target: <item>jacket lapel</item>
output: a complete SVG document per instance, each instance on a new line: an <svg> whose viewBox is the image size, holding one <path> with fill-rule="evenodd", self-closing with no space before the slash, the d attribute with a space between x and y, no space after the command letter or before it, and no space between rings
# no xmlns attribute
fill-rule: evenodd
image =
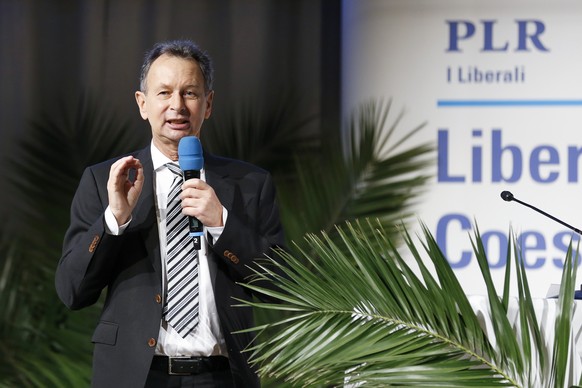
<svg viewBox="0 0 582 388"><path fill-rule="evenodd" d="M234 188L227 178L229 174L227 170L219 160L210 154L206 153L204 154L205 161L205 167L206 181L214 190L217 196L225 208L231 209L234 201Z"/></svg>
<svg viewBox="0 0 582 388"><path fill-rule="evenodd" d="M153 180L153 166L150 147L146 147L137 154L137 157L142 163L144 171L144 182L141 194L133 213L133 218L128 228L128 231L133 230L139 231L146 246L147 251L155 271L161 276L161 256L159 244L159 234L157 224L154 183Z"/></svg>

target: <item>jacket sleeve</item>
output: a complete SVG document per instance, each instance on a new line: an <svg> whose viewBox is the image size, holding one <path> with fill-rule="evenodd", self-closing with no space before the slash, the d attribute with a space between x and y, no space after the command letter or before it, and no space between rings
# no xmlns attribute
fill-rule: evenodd
<svg viewBox="0 0 582 388"><path fill-rule="evenodd" d="M115 252L119 245L120 237L107 234L105 230L104 212L108 204L106 185L107 176L103 170L101 174L88 167L84 172L72 202L71 208L70 225L64 237L63 252L57 267L55 279L56 290L63 303L71 309L78 309L96 303L103 289L108 285L114 264Z"/></svg>
<svg viewBox="0 0 582 388"><path fill-rule="evenodd" d="M280 219L275 188L271 176L267 173L263 173L248 178L244 183L235 187L235 192L233 204L228 210L228 218L221 236L210 249L231 269L235 281L244 281L254 274L253 268L258 269L256 262L267 257L276 258L273 249L278 248L283 248L285 244L284 234Z"/></svg>

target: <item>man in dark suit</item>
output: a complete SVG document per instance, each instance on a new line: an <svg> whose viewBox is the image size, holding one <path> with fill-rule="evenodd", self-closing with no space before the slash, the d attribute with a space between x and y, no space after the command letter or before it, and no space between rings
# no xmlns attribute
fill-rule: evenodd
<svg viewBox="0 0 582 388"><path fill-rule="evenodd" d="M240 285L252 275L258 259L274 255L272 249L284 245L273 183L267 172L249 164L204 153L204 164L200 178L183 181L180 197L183 216L196 217L204 226L203 244L195 257L197 278L194 292L197 304L194 327L185 333L173 327L165 315L169 280L166 234L167 199L174 174L168 164L178 160L178 142L185 136L200 136L202 123L210 116L214 94L212 87L212 65L208 56L190 41L173 41L158 44L147 54L142 68L140 91L136 92L136 99L142 119L150 121L152 141L149 147L121 158L88 167L82 177L71 207L71 223L64 239L63 252L56 274L56 288L60 298L70 309L79 309L94 304L99 298L103 289L107 289L103 310L93 336L94 347L92 384L96 387L248 387L259 386L259 380L242 351L252 340L251 334L234 334L253 326L252 309L233 306L237 299L249 300L252 296L248 289Z"/></svg>

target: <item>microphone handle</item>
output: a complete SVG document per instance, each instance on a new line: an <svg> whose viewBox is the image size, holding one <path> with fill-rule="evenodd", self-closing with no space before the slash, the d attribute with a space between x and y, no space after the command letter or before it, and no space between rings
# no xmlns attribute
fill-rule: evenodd
<svg viewBox="0 0 582 388"><path fill-rule="evenodd" d="M196 217L190 216L188 218L189 230L189 234L192 239L194 246L196 250L201 250L201 238L203 235L203 225ZM184 170L184 179L187 180L196 178L196 179L200 178L200 170Z"/></svg>
<svg viewBox="0 0 582 388"><path fill-rule="evenodd" d="M537 208L514 197L512 199L517 202L534 210L544 215L566 227L574 231L580 235L582 235L582 231L549 214L542 210Z"/></svg>

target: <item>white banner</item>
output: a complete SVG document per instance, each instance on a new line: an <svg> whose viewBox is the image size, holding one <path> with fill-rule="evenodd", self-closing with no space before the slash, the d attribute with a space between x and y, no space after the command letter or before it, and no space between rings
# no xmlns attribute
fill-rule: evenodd
<svg viewBox="0 0 582 388"><path fill-rule="evenodd" d="M517 199L538 207L576 227L582 227L582 207L579 203L582 192L582 94L582 1L515 1L344 0L343 13L343 112L349 112L360 103L374 98L393 99L396 113L404 108L406 115L399 129L406 130L426 121L427 125L417 142L432 141L437 147L434 177L417 210L418 218L428 224L468 293L483 293L484 289L469 239L477 223L487 247L489 263L497 283L501 287L505 264L508 231L511 227L522 239L523 254L533 296L545 296L551 283L559 283L566 251L571 238L578 239L578 235L556 222L515 202L504 202L499 195L503 191L510 191Z"/></svg>

